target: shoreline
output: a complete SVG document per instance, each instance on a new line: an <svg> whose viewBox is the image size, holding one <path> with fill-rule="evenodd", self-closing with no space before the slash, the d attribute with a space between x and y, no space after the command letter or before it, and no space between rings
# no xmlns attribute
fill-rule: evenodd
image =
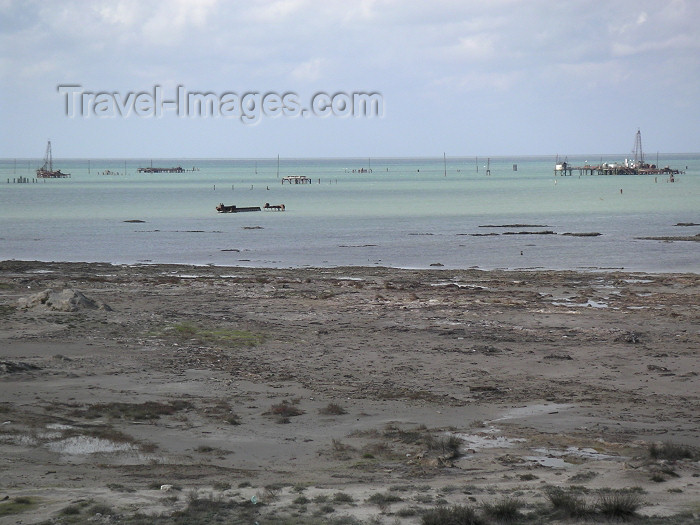
<svg viewBox="0 0 700 525"><path fill-rule="evenodd" d="M103 265L119 267L183 267L206 268L243 268L248 270L312 271L336 270L346 268L357 270L392 270L414 272L469 272L473 271L482 272L533 272L537 273L546 272L603 273L617 273L659 275L700 275L700 271L681 270L677 271L643 269L639 270L624 267L586 266L570 268L561 268L540 266L518 267L497 267L487 268L476 266L472 266L464 268L455 268L439 263L433 263L425 267L413 266L367 265L333 265L325 266L313 265L291 266L250 266L238 263L225 264L205 263L161 262L146 261L126 262L88 261L79 260L73 261L60 260L22 259L11 258L0 260L0 264L8 263L58 265Z"/></svg>
<svg viewBox="0 0 700 525"><path fill-rule="evenodd" d="M637 514L656 523L692 523L700 507L700 418L695 410L700 403L698 274L603 271L400 269L386 267L256 268L235 266L37 262L0 261L0 399L3 472L0 499L30 501L15 514L0 517L0 523L39 523L74 512L78 524L111 516L130 524L136 512L156 516L198 511L193 501L207 502L223 515L270 523L330 523L344 515L361 523L421 523L421 516L441 505L479 506L515 496L529 522L560 523L549 507L547 489L573 490L593 504L599 492L632 491L640 498ZM650 451L664 442L691 452L688 459L655 459Z"/></svg>

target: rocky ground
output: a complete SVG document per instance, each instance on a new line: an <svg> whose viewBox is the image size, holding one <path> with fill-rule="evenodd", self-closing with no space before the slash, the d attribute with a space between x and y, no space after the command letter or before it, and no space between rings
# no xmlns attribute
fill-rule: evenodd
<svg viewBox="0 0 700 525"><path fill-rule="evenodd" d="M0 523L449 523L437 514L469 506L485 524L502 522L510 505L515 523L596 523L613 517L604 501L612 497L618 511L628 499L631 518L646 523L695 523L700 516L700 383L699 278L696 274L650 275L603 272L412 271L382 268L266 269L146 265L134 266L6 261L0 265ZM586 508L576 514L572 500Z"/></svg>

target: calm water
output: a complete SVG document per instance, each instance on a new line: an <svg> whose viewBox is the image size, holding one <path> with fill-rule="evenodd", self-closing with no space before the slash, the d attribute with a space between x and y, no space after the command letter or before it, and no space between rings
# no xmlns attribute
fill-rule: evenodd
<svg viewBox="0 0 700 525"><path fill-rule="evenodd" d="M137 174L136 168L150 165L150 159L57 160L54 165L73 177L22 184L11 182L18 177L34 178L40 159L0 159L0 259L60 261L146 262L286 267L359 265L426 268L439 263L446 268L528 268L573 269L617 268L645 271L697 272L700 268L700 243L639 240L642 236L696 235L700 227L678 227L679 222L700 223L700 155L661 155L658 163L686 171L671 184L665 176L591 176L553 177L553 157L491 158L489 177L486 173L486 158L447 158L413 159L280 159L278 176L277 159L241 160L153 160L153 166L199 168L182 174ZM218 214L214 207L220 202L245 206L285 203L286 212ZM502 235L506 232L547 231L558 232L600 232L599 237L575 237L559 235ZM572 165L624 160L624 155L568 157ZM282 176L307 175L314 183L301 185L281 184ZM517 223L539 226L502 228L482 227ZM473 235L500 232L492 237ZM352 172L364 168L371 173ZM108 170L119 175L103 175Z"/></svg>

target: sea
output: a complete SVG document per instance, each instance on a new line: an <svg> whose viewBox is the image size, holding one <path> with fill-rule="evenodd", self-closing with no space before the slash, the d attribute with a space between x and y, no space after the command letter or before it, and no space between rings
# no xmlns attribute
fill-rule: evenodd
<svg viewBox="0 0 700 525"><path fill-rule="evenodd" d="M54 159L54 168L72 175L63 179L36 179L36 170L44 162L40 159L0 159L0 259L145 264L171 263L201 265L292 268L308 267L375 266L420 269L512 269L665 272L698 272L700 268L700 243L686 240L650 240L643 237L690 237L700 234L700 154L657 154L650 162L680 170L671 183L668 175L555 175L556 156L391 158L245 159ZM570 155L565 160L572 166L625 161L624 155ZM284 204L285 211L217 213L219 203L241 207ZM142 173L137 169L148 167L183 167L185 173ZM287 183L285 177L306 176L311 183Z"/></svg>

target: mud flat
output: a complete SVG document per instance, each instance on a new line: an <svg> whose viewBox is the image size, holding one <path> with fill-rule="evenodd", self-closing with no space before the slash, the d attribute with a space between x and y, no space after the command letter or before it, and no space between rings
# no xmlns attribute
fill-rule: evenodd
<svg viewBox="0 0 700 525"><path fill-rule="evenodd" d="M606 505L606 497L640 523L696 523L700 513L700 386L699 275L601 272L402 270L384 268L266 269L148 265L132 266L7 261L0 263L0 523L440 523L437 512L464 512L467 506L486 523L498 523L512 506L518 523L599 523L615 516Z"/></svg>

